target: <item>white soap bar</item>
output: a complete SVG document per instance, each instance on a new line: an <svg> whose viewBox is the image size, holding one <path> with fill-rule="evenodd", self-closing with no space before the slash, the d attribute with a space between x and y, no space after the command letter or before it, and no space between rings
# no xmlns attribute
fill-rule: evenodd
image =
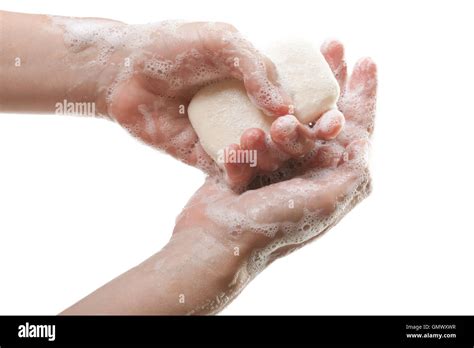
<svg viewBox="0 0 474 348"><path fill-rule="evenodd" d="M239 144L242 133L249 128L260 128L268 133L274 118L264 114L249 100L242 82L235 80L227 80L202 88L193 98L188 109L188 115L192 125L197 134L204 149L216 162L220 152L232 143ZM339 96L339 88L337 82L319 49L308 42L292 42L280 43L264 52L276 65L280 82L292 99L294 104L294 114L303 123L314 122L325 112L336 107L336 103Z"/></svg>
<svg viewBox="0 0 474 348"><path fill-rule="evenodd" d="M305 124L316 121L324 112L336 107L336 104L339 97L339 86L329 66L319 48L308 42L286 42L286 43L275 45L266 50L265 53L275 64L277 68L280 83L291 97L295 108L294 113L298 120Z"/></svg>

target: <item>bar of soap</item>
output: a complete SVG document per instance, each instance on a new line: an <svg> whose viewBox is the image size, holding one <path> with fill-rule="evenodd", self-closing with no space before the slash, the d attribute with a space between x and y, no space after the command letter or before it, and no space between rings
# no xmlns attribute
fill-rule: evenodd
<svg viewBox="0 0 474 348"><path fill-rule="evenodd" d="M204 87L194 96L188 108L188 115L191 123L198 136L205 151L217 162L220 152L233 143L240 144L240 137L247 128L260 128L268 133L274 118L264 114L251 102L241 81L233 80L226 80ZM339 95L339 88L336 80L318 47L306 42L296 42L290 41L273 46L264 52L275 64L278 72L279 81L292 98L294 105L294 115L303 123L315 122L322 114L331 109L335 108Z"/></svg>

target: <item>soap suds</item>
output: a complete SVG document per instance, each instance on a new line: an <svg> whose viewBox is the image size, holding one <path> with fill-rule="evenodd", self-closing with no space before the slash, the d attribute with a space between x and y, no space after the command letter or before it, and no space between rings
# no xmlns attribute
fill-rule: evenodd
<svg viewBox="0 0 474 348"><path fill-rule="evenodd" d="M369 195L371 190L370 179L365 156L356 156L344 163L345 169L335 176L334 168L320 169L314 172L309 172L300 179L292 179L301 181L301 185L295 182L283 191L275 193L262 191L258 195L262 205L253 204L251 209L246 208L245 204L237 204L240 209L236 211L236 205L224 201L206 210L206 215L215 223L231 234L238 236L244 232L261 233L272 239L265 247L253 251L237 273L235 281L230 284L228 291L220 295L218 299L210 299L193 311L193 313L207 312L212 313L217 313L237 296L247 284L272 262L277 258L283 256L279 250L283 250L285 255L299 248L331 228L359 202ZM335 199L335 204L328 212L324 206L315 210L304 198L310 193L318 193L318 188L325 185L333 185L337 187L344 187L343 193ZM301 206L301 215L296 217L289 213L290 218L274 223L261 222L262 216L275 209L279 209L278 215L281 216L282 203L286 201L288 197L292 197L294 207ZM202 203L206 197L202 196L197 199ZM245 193L240 196L245 203ZM217 190L229 190L224 186ZM288 213L292 208L288 205L287 209Z"/></svg>

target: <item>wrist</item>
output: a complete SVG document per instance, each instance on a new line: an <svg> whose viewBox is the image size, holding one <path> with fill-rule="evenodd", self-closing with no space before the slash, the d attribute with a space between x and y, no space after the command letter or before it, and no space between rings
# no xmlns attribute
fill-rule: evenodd
<svg viewBox="0 0 474 348"><path fill-rule="evenodd" d="M124 23L106 19L92 18L72 18L51 16L50 19L53 30L59 30L65 49L60 58L65 64L63 75L66 81L64 99L73 102L87 102L93 104L96 115L108 116L106 99L108 90L116 80L125 58L123 38L127 25ZM61 74L61 70L56 73Z"/></svg>
<svg viewBox="0 0 474 348"><path fill-rule="evenodd" d="M248 283L255 276L254 263L254 258L257 252L273 240L263 234L245 230L237 232L217 223L206 217L199 208L186 210L178 217L176 226L169 244L165 247L192 256L193 261L190 265L196 281L205 284L209 296L202 298L198 306L192 307L192 314L209 314L219 311L229 303Z"/></svg>
<svg viewBox="0 0 474 348"><path fill-rule="evenodd" d="M254 248L250 243L241 239L229 239L223 235L224 231L217 229L213 226L204 226L200 224L199 227L189 227L176 229L169 243L160 253L172 266L171 272L176 272L177 284L186 284L186 278L193 279L194 294L200 294L193 297L192 302L187 303L186 314L213 314L220 311L238 295L251 279L247 267L248 261ZM178 256L171 257L168 255L185 255L184 259L190 262L177 262ZM182 293L186 295L186 287L180 287Z"/></svg>

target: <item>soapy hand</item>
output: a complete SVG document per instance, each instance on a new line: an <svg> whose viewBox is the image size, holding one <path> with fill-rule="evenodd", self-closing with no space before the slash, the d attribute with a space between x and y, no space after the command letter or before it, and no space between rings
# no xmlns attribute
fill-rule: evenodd
<svg viewBox="0 0 474 348"><path fill-rule="evenodd" d="M6 49L0 52L0 62L4 83L0 85L1 112L75 114L87 116L98 115L115 120L143 141L211 174L219 174L223 172L204 151L188 118L188 105L192 97L203 85L228 78L241 80L249 97L255 105L269 115L269 119L279 116L266 138L269 142L263 142L264 133L258 129L248 129L236 144L228 144L232 148L258 150L258 168L229 163L224 167L227 181L232 187L245 185L255 174L278 169L288 158L297 157L311 150L315 139L333 138L341 127L341 115L323 115L313 128L301 125L291 114L291 101L279 85L274 64L261 54L230 25L222 23L190 23L164 22L155 24L131 25L107 19L33 15L0 11ZM19 70L15 64L20 54L24 63Z"/></svg>
<svg viewBox="0 0 474 348"><path fill-rule="evenodd" d="M260 109L270 116L279 116L288 114L291 101L278 84L274 66L267 58L262 55L229 24L221 23L187 23L165 22L157 24L140 26L124 26L117 24L119 31L125 31L122 37L147 36L140 45L129 45L125 39L125 47L118 50L118 54L110 59L115 62L103 75L109 86L108 91L102 95L107 104L107 114L129 130L133 134L148 144L161 149L186 163L199 167L209 174L217 171L217 167L201 147L187 116L187 107L193 95L203 86L212 82L228 78L235 78L243 81L249 97Z"/></svg>
<svg viewBox="0 0 474 348"><path fill-rule="evenodd" d="M273 176L253 181L254 189L239 194L234 191L218 176L211 176L190 200L176 221L176 225L170 241L165 247L139 265L113 280L66 310L62 314L214 314L221 310L240 293L251 280L271 262L301 247L332 227L359 202L370 193L370 178L367 161L369 139L373 130L377 80L375 64L369 59L362 59L356 65L348 83L342 45L334 40L323 45L322 51L342 90L338 106L346 117L346 126L335 139L328 141L316 140L317 146L303 157L290 161ZM186 301L178 301L179 295Z"/></svg>
<svg viewBox="0 0 474 348"><path fill-rule="evenodd" d="M375 64L368 58L362 59L357 63L350 79L346 85L346 67L343 56L343 47L339 42L333 41L323 45L323 53L335 75L341 88L341 97L338 105L346 117L346 125L337 138L326 142L320 141L317 147L303 158L293 161L284 172L267 180L275 181L291 176L289 180L278 182L238 195L215 178L209 178L191 199L177 220L174 234L185 234L199 226L226 247L233 248L237 246L243 256L231 285L222 284L228 301L232 300L246 284L270 263L307 243L336 224L343 216L370 193L370 178L367 161L369 146L369 139L373 130L377 81ZM196 313L218 312L227 302L221 300L216 303L212 299L196 310Z"/></svg>
<svg viewBox="0 0 474 348"><path fill-rule="evenodd" d="M299 155L289 153L290 158L275 172L257 176L251 185L252 190L239 194L230 189L219 176L211 176L191 199L177 220L172 238L164 248L141 264L105 285L67 310L63 314L161 314L214 313L220 310L241 291L250 280L275 259L304 245L335 224L358 202L370 193L370 178L367 165L368 140L373 130L376 90L376 66L370 59L362 59L356 66L347 84L342 44L329 41L321 50L340 84L341 94L338 106L346 118L346 124L339 136L340 124L333 133L327 126L327 119L311 129L303 129L289 116L279 117L270 133L275 146L285 153L285 142L289 140L309 144ZM248 94L257 105L271 115L286 115L289 102L277 83L272 65L227 25L202 23L129 26L119 22L92 18L75 18L0 12L5 49L0 51L0 65L5 83L0 84L0 104L2 112L52 113L57 102L97 104L97 113L115 119L145 141L170 153L188 163L199 166L212 172L213 163L202 150L186 115L186 103L202 84L226 77L243 79ZM250 147L261 139L250 129L237 146ZM19 51L22 57L21 69L13 64Z"/></svg>
<svg viewBox="0 0 474 348"><path fill-rule="evenodd" d="M105 100L107 114L144 142L165 151L173 156L210 174L220 174L220 169L203 149L188 117L188 104L195 93L204 85L227 78L235 78L243 81L247 93L252 102L270 117L285 116L276 119L268 137L261 129L249 129L242 136L239 144L229 144L229 149L236 151L242 150L258 150L258 167L252 167L247 164L225 163L225 179L232 188L245 186L257 173L273 171L281 166L290 158L299 157L311 151L315 139L333 139L343 126L343 116L335 110L322 116L312 128L300 123L291 113L291 100L279 85L276 71L272 62L261 54L230 25L223 23L186 23L166 22L157 24L138 26L124 26L116 24L125 44L111 58L103 75L108 89L101 95ZM142 38L140 44L129 44L128 40L138 37Z"/></svg>

